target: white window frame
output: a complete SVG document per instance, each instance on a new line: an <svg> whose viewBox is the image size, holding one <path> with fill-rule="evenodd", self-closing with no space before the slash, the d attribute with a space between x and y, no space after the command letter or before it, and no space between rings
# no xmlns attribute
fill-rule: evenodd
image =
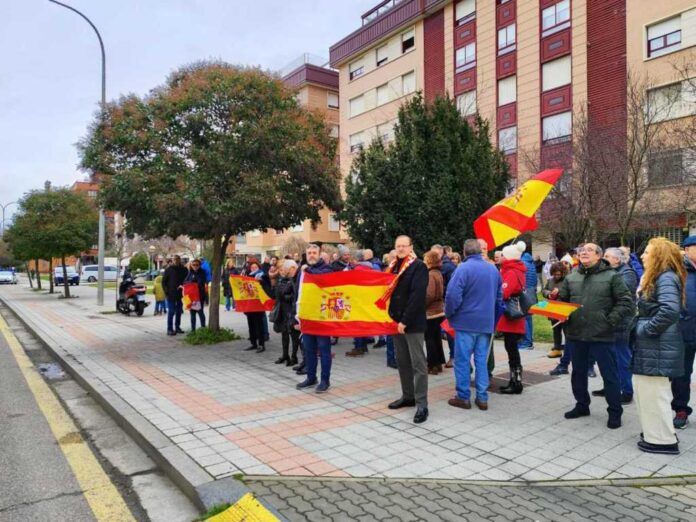
<svg viewBox="0 0 696 522"><path fill-rule="evenodd" d="M354 117L365 112L364 99L364 95L360 95L353 98L349 101L349 117Z"/></svg>
<svg viewBox="0 0 696 522"><path fill-rule="evenodd" d="M463 117L474 116L477 112L477 90L472 90L463 93L457 96L456 101L458 110Z"/></svg>
<svg viewBox="0 0 696 522"><path fill-rule="evenodd" d="M327 92L327 107L331 109L339 109L340 105L339 104L339 94L334 92ZM335 104L332 104L332 102L335 98Z"/></svg>
<svg viewBox="0 0 696 522"><path fill-rule="evenodd" d="M570 111L565 112L545 117L542 120L542 142L545 144L550 144L561 143L569 141L572 139L572 112Z"/></svg>
<svg viewBox="0 0 696 522"><path fill-rule="evenodd" d="M545 63L542 66L542 92L546 92L563 86L568 85L572 82L572 63L571 54ZM560 67L563 67L563 74L559 74ZM566 68L566 62L567 64L567 71Z"/></svg>
<svg viewBox="0 0 696 522"><path fill-rule="evenodd" d="M389 44L382 45L384 46L377 47L376 52L376 67L383 65L389 61L389 57L388 53L389 49Z"/></svg>
<svg viewBox="0 0 696 522"><path fill-rule="evenodd" d="M340 230L340 221L336 218L336 214L334 213L330 213L329 216L327 226L329 232L339 232Z"/></svg>
<svg viewBox="0 0 696 522"><path fill-rule="evenodd" d="M330 124L329 127L329 136L333 138L339 138L340 134L340 128L338 124Z"/></svg>
<svg viewBox="0 0 696 522"><path fill-rule="evenodd" d="M497 86L497 102L499 107L513 103L517 101L517 87L516 74L499 80Z"/></svg>
<svg viewBox="0 0 696 522"><path fill-rule="evenodd" d="M476 0L461 0L455 4L455 26L458 26L468 22L476 18Z"/></svg>
<svg viewBox="0 0 696 522"><path fill-rule="evenodd" d="M389 83L384 83L386 84L381 85L376 88L376 106L380 106L390 102L391 100L389 88Z"/></svg>
<svg viewBox="0 0 696 522"><path fill-rule="evenodd" d="M416 91L417 86L416 85L416 77L415 70L413 70L401 76L402 82L402 95L407 95L412 93ZM410 88L406 86L409 84Z"/></svg>
<svg viewBox="0 0 696 522"><path fill-rule="evenodd" d="M362 131L354 134L350 135L349 140L350 153L353 154L358 153L364 146L364 140Z"/></svg>
<svg viewBox="0 0 696 522"><path fill-rule="evenodd" d="M356 61L349 64L349 80L351 81L361 76L365 73L364 65L362 58Z"/></svg>
<svg viewBox="0 0 696 522"><path fill-rule="evenodd" d="M508 128L499 129L498 134L498 148L505 154L514 154L517 150L517 126L507 127Z"/></svg>
<svg viewBox="0 0 696 522"><path fill-rule="evenodd" d="M682 24L681 15L675 16L650 25L646 27L646 56L649 58L655 58L661 56L680 50L682 41Z"/></svg>
<svg viewBox="0 0 696 522"><path fill-rule="evenodd" d="M542 10L542 37L545 37L570 27L571 23L570 0L562 0ZM547 21L553 21L553 23L547 26Z"/></svg>
<svg viewBox="0 0 696 522"><path fill-rule="evenodd" d="M513 51L516 49L516 24L512 23L498 30L498 41L497 43L498 55L503 55Z"/></svg>
<svg viewBox="0 0 696 522"><path fill-rule="evenodd" d="M476 66L476 42L472 42L463 47L460 48L455 51L455 65L456 73L462 72ZM459 59L463 57L463 61Z"/></svg>
<svg viewBox="0 0 696 522"><path fill-rule="evenodd" d="M412 28L407 31L401 34L401 50L402 54L412 51L415 47L415 28ZM406 43L409 39L413 40L409 47L405 48Z"/></svg>

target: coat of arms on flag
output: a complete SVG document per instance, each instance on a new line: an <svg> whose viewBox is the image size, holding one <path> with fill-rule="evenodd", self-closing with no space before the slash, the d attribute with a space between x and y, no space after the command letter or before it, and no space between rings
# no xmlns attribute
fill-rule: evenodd
<svg viewBox="0 0 696 522"><path fill-rule="evenodd" d="M260 281L252 277L232 275L229 279L235 305L235 310L239 312L262 312L272 310L276 302L268 296L264 290Z"/></svg>

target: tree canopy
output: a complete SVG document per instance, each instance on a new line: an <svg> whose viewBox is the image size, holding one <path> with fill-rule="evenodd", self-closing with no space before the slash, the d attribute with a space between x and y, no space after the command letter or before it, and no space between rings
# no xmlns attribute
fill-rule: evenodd
<svg viewBox="0 0 696 522"><path fill-rule="evenodd" d="M378 138L358 154L351 167L350 175L346 181L346 203L340 217L345 224L352 239L361 245L382 253L393 249L393 239L400 234L410 235L417 251L425 251L434 243L461 245L464 239L473 236L473 221L489 207L504 196L508 184L509 168L502 154L491 144L488 124L479 118L472 126L460 114L452 98L437 98L432 105L425 104L421 95L416 95L400 109L392 143L387 145Z"/></svg>

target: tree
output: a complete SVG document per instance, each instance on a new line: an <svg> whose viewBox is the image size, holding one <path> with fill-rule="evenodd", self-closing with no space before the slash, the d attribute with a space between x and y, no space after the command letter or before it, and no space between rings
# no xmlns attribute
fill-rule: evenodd
<svg viewBox="0 0 696 522"><path fill-rule="evenodd" d="M134 271L147 270L150 266L150 261L148 255L142 252L139 252L132 256L129 262L129 270Z"/></svg>
<svg viewBox="0 0 696 522"><path fill-rule="evenodd" d="M346 204L340 215L353 241L380 254L391 250L395 236L405 233L411 237L417 250L426 251L432 243L459 244L468 237L473 237L473 221L494 203L505 196L510 171L502 154L491 144L488 124L479 117L472 127L460 114L452 98L437 98L432 105L426 105L419 93L399 109L393 144L388 146L377 138L354 159L346 185Z"/></svg>
<svg viewBox="0 0 696 522"><path fill-rule="evenodd" d="M321 208L340 209L339 174L334 162L335 144L321 116L299 106L293 92L279 80L259 70L238 67L218 62L202 62L181 68L145 97L130 95L108 105L104 115L98 116L79 146L82 167L104 179L100 197L104 206L125 214L127 231L148 238L187 235L198 240L210 240L213 246L209 328L219 330L219 297L222 259L229 239L248 230L284 229L308 219L318 224Z"/></svg>

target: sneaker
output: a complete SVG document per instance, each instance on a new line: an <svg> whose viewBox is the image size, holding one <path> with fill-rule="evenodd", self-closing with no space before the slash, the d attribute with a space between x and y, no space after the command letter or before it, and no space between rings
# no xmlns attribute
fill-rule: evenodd
<svg viewBox="0 0 696 522"><path fill-rule="evenodd" d="M385 347L386 345L386 341L380 339L377 343L376 342L373 348L378 348Z"/></svg>
<svg viewBox="0 0 696 522"><path fill-rule="evenodd" d="M387 366L394 369L398 369L397 363L395 362L389 362L388 361Z"/></svg>
<svg viewBox="0 0 696 522"><path fill-rule="evenodd" d="M616 429L620 428L622 424L621 422L621 418L619 416L618 418L614 417L610 417L607 423L607 427L610 429Z"/></svg>
<svg viewBox="0 0 696 522"><path fill-rule="evenodd" d="M328 383L322 382L315 388L315 393L319 394L327 392L330 386L330 384Z"/></svg>
<svg viewBox="0 0 696 522"><path fill-rule="evenodd" d="M687 411L681 410L676 413L675 419L674 417L673 421L673 425L675 429L685 429L688 424L689 424L688 415Z"/></svg>
<svg viewBox="0 0 696 522"><path fill-rule="evenodd" d="M559 365L548 373L553 376L565 375L569 374L569 372L568 367L565 366Z"/></svg>
<svg viewBox="0 0 696 522"><path fill-rule="evenodd" d="M654 444L647 442L643 440L639 440L637 444L638 448L643 452L657 454L678 455L679 453L678 443L670 444Z"/></svg>
<svg viewBox="0 0 696 522"><path fill-rule="evenodd" d="M318 383L316 379L311 380L309 379L305 379L304 381L296 385L296 389L298 389L298 390L314 386Z"/></svg>
<svg viewBox="0 0 696 522"><path fill-rule="evenodd" d="M530 345L524 344L526 345L519 345L518 348L520 350L534 350L534 345L532 344L528 344Z"/></svg>
<svg viewBox="0 0 696 522"><path fill-rule="evenodd" d="M557 348L553 348L555 349L550 350L548 354L547 355L548 358L560 358L562 355L563 351Z"/></svg>
<svg viewBox="0 0 696 522"><path fill-rule="evenodd" d="M594 367L593 367L588 370L588 377L592 378L596 378L597 376L596 371L595 373Z"/></svg>

